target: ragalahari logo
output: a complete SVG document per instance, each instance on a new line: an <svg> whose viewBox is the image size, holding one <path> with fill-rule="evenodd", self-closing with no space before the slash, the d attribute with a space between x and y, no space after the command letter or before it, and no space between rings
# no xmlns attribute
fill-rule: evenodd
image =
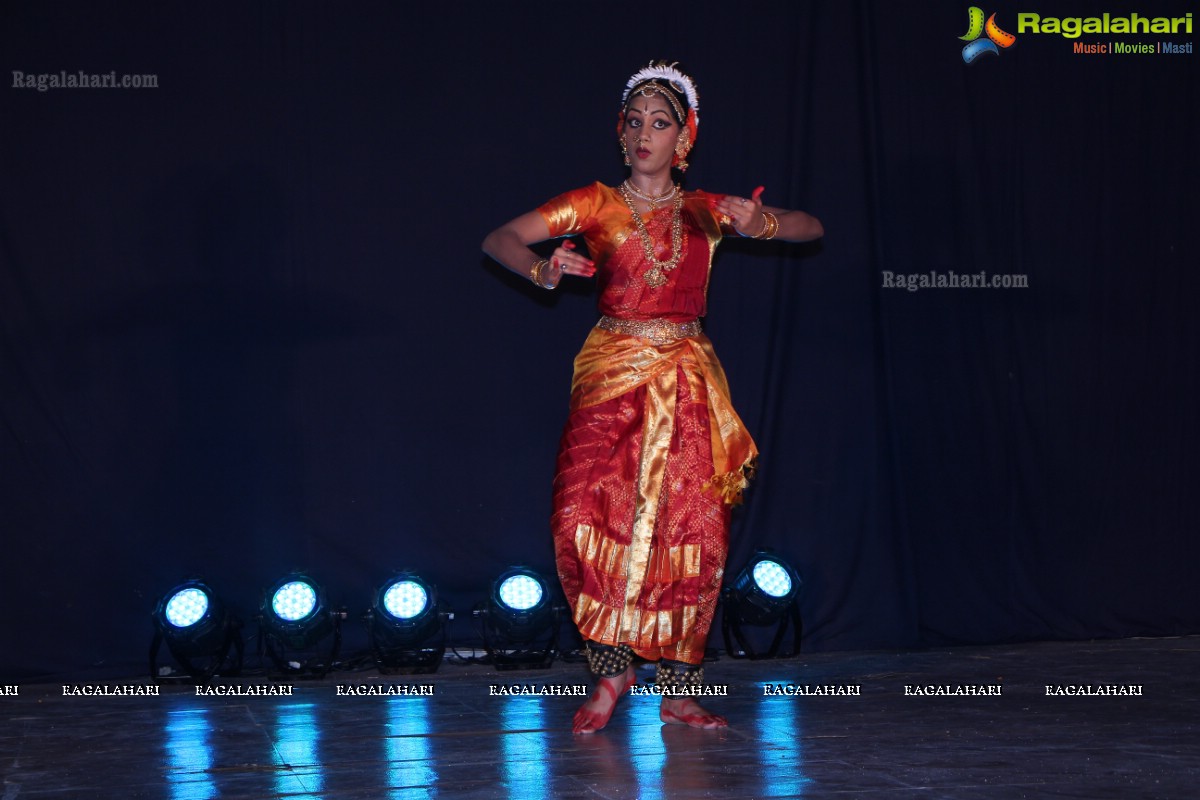
<svg viewBox="0 0 1200 800"><path fill-rule="evenodd" d="M969 64L985 53L999 54L999 48L1007 49L1017 41L1015 36L1000 29L995 21L995 12L984 22L984 13L981 8L973 6L968 9L969 27L967 33L959 38L969 43L963 48L962 56L965 63ZM985 33L988 38L980 38Z"/></svg>

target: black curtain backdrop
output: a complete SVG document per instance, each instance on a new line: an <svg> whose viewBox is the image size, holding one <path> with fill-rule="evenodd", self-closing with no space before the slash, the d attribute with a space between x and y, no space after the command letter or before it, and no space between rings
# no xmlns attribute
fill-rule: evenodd
<svg viewBox="0 0 1200 800"><path fill-rule="evenodd" d="M713 271L708 328L730 376L735 402L764 451L758 482L734 522L731 573L760 545L775 548L801 570L808 650L1197 633L1199 329L1197 55L1077 55L1063 36L1024 34L1002 54L963 64L968 3L830 3L661 4L3 3L0 37L0 499L3 529L0 671L7 679L141 673L156 599L184 576L203 575L248 617L268 584L290 569L307 568L356 616L390 571L408 566L430 577L457 612L455 639L474 639L466 614L501 569L518 562L553 571L547 521L554 454L566 410L572 358L596 315L585 281L544 293L485 259L478 245L489 229L570 187L623 178L614 129L622 81L650 58L680 59L698 78L703 108L688 187L744 194L763 183L768 203L812 211L828 231L819 246L727 242ZM9 74L76 72L157 75L155 89L16 89ZM888 273L1025 274L1029 288L907 290L884 286ZM1098 13L1096 4L1043 1L985 7L1015 34L1017 11L1059 16ZM1195 4L1156 0L1099 10L1180 17ZM1191 43L1194 35L1083 38Z"/></svg>

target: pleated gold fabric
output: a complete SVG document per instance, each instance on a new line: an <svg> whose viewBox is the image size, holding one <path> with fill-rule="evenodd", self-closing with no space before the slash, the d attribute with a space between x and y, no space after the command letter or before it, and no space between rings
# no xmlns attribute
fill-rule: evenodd
<svg viewBox="0 0 1200 800"><path fill-rule="evenodd" d="M715 472L709 484L729 504L739 504L758 450L730 402L728 383L709 339L703 334L659 346L638 338L614 333L597 328L592 331L576 359L571 398L572 411L605 402L647 384L652 385L649 412L659 436L667 428L674 412L673 373L681 366L701 376L711 423L710 438ZM652 456L649 471L657 474L662 469Z"/></svg>

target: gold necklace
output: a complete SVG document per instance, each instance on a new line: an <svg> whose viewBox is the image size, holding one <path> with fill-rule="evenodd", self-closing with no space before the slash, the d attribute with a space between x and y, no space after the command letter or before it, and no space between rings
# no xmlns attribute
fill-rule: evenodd
<svg viewBox="0 0 1200 800"><path fill-rule="evenodd" d="M672 184L670 189L660 195L656 196L642 193L630 179L626 179L623 185L636 197L648 203L651 211L656 210L659 203L672 197L677 192L679 188L677 184Z"/></svg>
<svg viewBox="0 0 1200 800"><path fill-rule="evenodd" d="M671 225L672 253L671 258L660 262L655 256L651 237L644 221L639 213L628 189L623 183L619 191L630 210L647 260L653 266L643 274L644 283L653 288L659 288L668 281L668 273L677 267L682 254L682 218L683 196L682 192L677 193L673 204Z"/></svg>

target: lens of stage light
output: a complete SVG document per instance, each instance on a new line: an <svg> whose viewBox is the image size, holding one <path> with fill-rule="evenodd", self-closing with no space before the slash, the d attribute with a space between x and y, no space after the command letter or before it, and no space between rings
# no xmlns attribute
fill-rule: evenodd
<svg viewBox="0 0 1200 800"><path fill-rule="evenodd" d="M210 607L208 593L197 587L188 587L174 593L167 602L163 611L166 621L176 628L188 628L199 622L205 615Z"/></svg>
<svg viewBox="0 0 1200 800"><path fill-rule="evenodd" d="M785 597L791 593L793 585L792 579L785 568L775 561L768 559L764 559L755 564L753 568L753 579L761 590L772 597L779 598Z"/></svg>
<svg viewBox="0 0 1200 800"><path fill-rule="evenodd" d="M425 611L429 602L428 594L424 587L412 580L400 580L390 585L384 593L383 602L384 610L393 617L402 620L409 620L419 615Z"/></svg>
<svg viewBox="0 0 1200 800"><path fill-rule="evenodd" d="M501 602L508 607L517 611L526 611L535 607L543 600L544 592L539 582L531 576L523 574L517 574L509 577L502 582L498 592Z"/></svg>
<svg viewBox="0 0 1200 800"><path fill-rule="evenodd" d="M296 622L302 620L312 614L317 606L317 595L313 586L304 581L289 581L276 590L271 601L271 607L275 615L287 622Z"/></svg>

